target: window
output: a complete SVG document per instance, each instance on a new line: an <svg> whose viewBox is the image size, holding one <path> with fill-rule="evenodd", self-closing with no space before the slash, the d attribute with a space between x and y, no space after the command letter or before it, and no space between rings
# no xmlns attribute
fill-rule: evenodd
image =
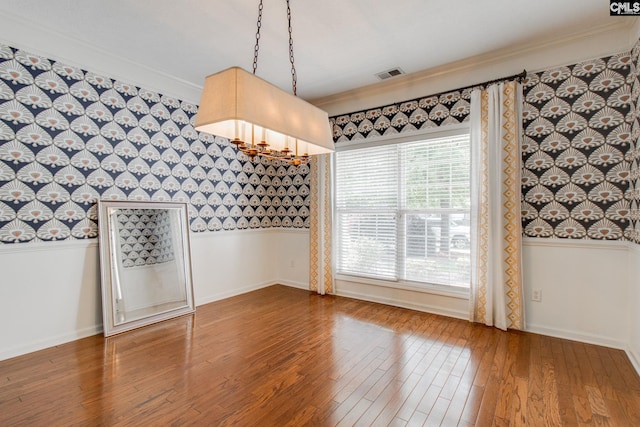
<svg viewBox="0 0 640 427"><path fill-rule="evenodd" d="M470 279L470 146L468 133L449 137L433 138L366 148L354 148L336 153L336 185L335 189L337 258L337 273L421 285L429 284L462 287L468 288Z"/></svg>

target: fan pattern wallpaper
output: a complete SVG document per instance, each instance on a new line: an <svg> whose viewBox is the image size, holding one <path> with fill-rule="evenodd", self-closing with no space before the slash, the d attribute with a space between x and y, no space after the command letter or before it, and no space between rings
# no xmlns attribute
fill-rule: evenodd
<svg viewBox="0 0 640 427"><path fill-rule="evenodd" d="M198 106L148 90L0 44L0 242L11 243L92 238L97 236L97 199L188 202L191 229L195 232L270 227L308 227L308 166L292 167L274 162L254 163L231 147L227 139L196 132L193 125Z"/></svg>
<svg viewBox="0 0 640 427"><path fill-rule="evenodd" d="M628 52L610 57L586 61L571 66L555 68L528 76L524 83L523 129L522 214L524 235L535 237L586 238L595 239L634 239L635 232L630 220L630 166L633 154L630 97L630 86L627 82L631 67L631 56Z"/></svg>
<svg viewBox="0 0 640 427"><path fill-rule="evenodd" d="M528 75L523 85L522 213L523 233L531 237L541 237L640 241L640 172L639 168L640 150L636 143L640 135L638 100L640 89L638 66L639 41L633 51ZM331 118L335 144L344 142L425 129L468 121L471 88L454 91Z"/></svg>
<svg viewBox="0 0 640 427"><path fill-rule="evenodd" d="M227 140L196 132L193 125L198 106L0 44L0 243L14 243L92 238L97 236L97 212L95 202L100 199L176 201L188 203L191 229L196 232L254 228L285 227L308 228L309 200L309 168L265 162L253 163L232 148ZM640 40L631 52L529 74L524 83L522 200L523 232L532 237L625 240L640 243L640 109ZM472 87L330 118L336 143L454 124L468 121Z"/></svg>
<svg viewBox="0 0 640 427"><path fill-rule="evenodd" d="M423 97L400 103L330 118L335 144L347 141L352 141L426 129L467 122L470 111L470 102L472 87L436 95Z"/></svg>
<svg viewBox="0 0 640 427"><path fill-rule="evenodd" d="M631 111L627 120L631 125L631 137L628 157L630 163L629 188L627 192L627 197L630 201L630 213L631 231L628 236L629 239L636 243L640 244L640 101L640 41L638 41L632 50L631 55L631 63L629 76L627 80L630 87L630 93L631 97L630 106Z"/></svg>

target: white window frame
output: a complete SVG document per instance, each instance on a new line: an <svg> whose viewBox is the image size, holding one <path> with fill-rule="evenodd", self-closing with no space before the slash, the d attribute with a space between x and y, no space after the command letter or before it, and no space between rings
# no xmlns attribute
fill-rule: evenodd
<svg viewBox="0 0 640 427"><path fill-rule="evenodd" d="M337 259L334 259L333 268L336 280L369 285L420 292L462 299L469 299L470 289L461 287L403 280L387 280L359 275L353 275L337 272ZM462 123L458 125L450 125L443 128L436 128L405 134L388 135L364 140L348 141L342 142L336 145L336 152L348 151L358 149L423 140L449 137L462 135L471 133L469 123ZM332 181L334 186L332 190L334 200L333 204L333 217L338 219L335 197L336 168L334 166ZM337 244L338 226L333 228L333 253L338 255ZM398 242L400 251L402 245Z"/></svg>

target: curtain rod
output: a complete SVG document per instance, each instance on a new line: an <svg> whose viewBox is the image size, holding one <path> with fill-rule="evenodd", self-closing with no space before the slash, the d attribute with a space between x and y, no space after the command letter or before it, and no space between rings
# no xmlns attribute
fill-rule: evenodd
<svg viewBox="0 0 640 427"><path fill-rule="evenodd" d="M478 86L487 86L492 84L510 80L515 80L521 83L526 77L527 73L526 69L520 73L509 76L491 80L461 88L464 89L470 88Z"/></svg>
<svg viewBox="0 0 640 427"><path fill-rule="evenodd" d="M459 88L441 92L434 95L437 95L448 92L457 91L462 91L468 89L480 87L484 87L488 86L492 84L510 80L515 80L520 83L526 78L527 74L526 68L523 71L517 74L512 75L504 77L470 85ZM425 97L420 97L409 100L401 101L396 102L375 108L383 108L390 105L397 106L405 102L414 101Z"/></svg>
<svg viewBox="0 0 640 427"><path fill-rule="evenodd" d="M523 71L517 74L512 75L475 84L455 89L449 91L445 91L438 93L440 94L453 91L464 91L462 90L483 86L481 87L485 87L492 84L510 80L515 80L521 83L526 78L527 74L526 68ZM383 108L389 106L398 106L405 102L415 101L425 97L421 97L408 100L395 102L374 108ZM341 115L331 116L336 117ZM345 114L351 114L350 112Z"/></svg>

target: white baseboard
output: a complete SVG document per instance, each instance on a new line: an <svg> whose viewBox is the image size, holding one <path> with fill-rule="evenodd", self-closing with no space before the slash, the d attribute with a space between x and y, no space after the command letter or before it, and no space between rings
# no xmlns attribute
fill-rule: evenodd
<svg viewBox="0 0 640 427"><path fill-rule="evenodd" d="M626 347L625 351L631 363L635 369L639 376L640 376L640 353L633 351L630 347Z"/></svg>
<svg viewBox="0 0 640 427"><path fill-rule="evenodd" d="M102 324L101 324L85 328L69 333L61 335L50 337L45 340L39 340L27 343L0 351L0 361L56 346L91 336L102 333L103 329Z"/></svg>
<svg viewBox="0 0 640 427"><path fill-rule="evenodd" d="M599 335L554 328L550 328L532 324L528 324L525 330L532 333L575 341L624 350L627 348L627 343L622 341Z"/></svg>
<svg viewBox="0 0 640 427"><path fill-rule="evenodd" d="M258 283L227 291L221 292L206 296L196 298L196 307L235 296L239 295L270 286L277 282L271 281L265 281Z"/></svg>
<svg viewBox="0 0 640 427"><path fill-rule="evenodd" d="M366 294L350 291L342 291L338 290L334 295L366 301L378 303L403 308L461 319L468 320L468 313L425 304L418 304L407 301L402 301L395 299L390 299L382 297L378 297ZM304 282L298 282L286 280L278 280L272 283L275 284L279 284L291 287L305 290L309 290L309 284Z"/></svg>
<svg viewBox="0 0 640 427"><path fill-rule="evenodd" d="M278 279L278 280L272 282L273 286L277 284L291 287L305 290L309 290L309 283L299 282L286 280L282 279Z"/></svg>
<svg viewBox="0 0 640 427"><path fill-rule="evenodd" d="M384 304L423 312L455 318L459 319L468 320L469 315L468 312L464 311L453 310L441 307L424 304L417 304L412 302L369 295L351 291L342 291L338 290L337 295L360 300Z"/></svg>

